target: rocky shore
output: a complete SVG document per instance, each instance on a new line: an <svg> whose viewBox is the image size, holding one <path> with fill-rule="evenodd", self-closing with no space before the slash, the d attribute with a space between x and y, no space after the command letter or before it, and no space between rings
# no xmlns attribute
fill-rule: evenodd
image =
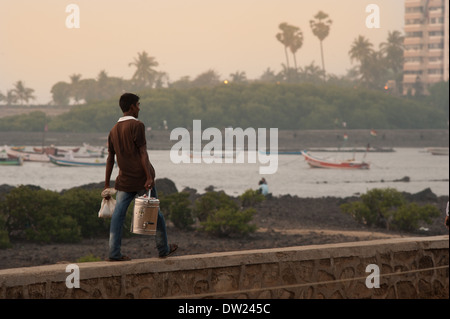
<svg viewBox="0 0 450 319"><path fill-rule="evenodd" d="M426 224L420 229L409 233L391 231L381 228L369 228L358 223L351 217L342 213L339 207L342 203L358 199L354 197L344 198L327 197L321 198L300 198L296 196L286 195L267 199L255 207L257 212L252 222L259 228L256 232L246 237L226 238L215 237L199 231L186 231L177 229L169 221L167 227L169 242L178 243L180 247L176 255L189 255L216 252L283 247L327 244L387 238L419 236L430 236L448 234L448 230L443 224L448 196L437 197L428 189L416 194L405 194L406 198L421 205L431 204L437 207L441 212L441 216L434 218L432 224ZM79 244L56 244L42 245L34 243L20 242L14 242L12 248L0 250L0 269L35 266L59 263L74 263L81 257L91 256L103 259L107 258L108 248L108 238L102 237L82 240ZM146 236L134 235L123 240L122 251L134 259L150 258L157 257L154 236ZM166 186L166 192L179 191L170 183L157 181L160 192ZM198 195L195 189L187 189L193 201ZM86 185L85 188L96 188L100 185ZM0 189L7 192L8 186L3 185Z"/></svg>

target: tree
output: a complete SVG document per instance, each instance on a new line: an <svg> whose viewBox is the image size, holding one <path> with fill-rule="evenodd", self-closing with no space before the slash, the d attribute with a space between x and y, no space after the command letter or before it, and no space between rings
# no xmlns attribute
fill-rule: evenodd
<svg viewBox="0 0 450 319"><path fill-rule="evenodd" d="M325 73L323 69L322 69L318 66L314 64L314 60L310 65L308 65L303 68L301 68L300 75L300 76L304 81L309 82L316 83L320 82L320 79L324 77Z"/></svg>
<svg viewBox="0 0 450 319"><path fill-rule="evenodd" d="M357 60L361 63L366 59L372 54L374 50L372 49L373 45L370 41L363 36L360 35L358 38L353 41L349 54L351 62L353 62L353 60Z"/></svg>
<svg viewBox="0 0 450 319"><path fill-rule="evenodd" d="M245 72L236 71L235 73L231 73L230 76L231 77L231 81L235 83L243 83L247 82L246 72L244 71Z"/></svg>
<svg viewBox="0 0 450 319"><path fill-rule="evenodd" d="M60 81L53 85L51 89L52 97L54 103L58 105L68 105L70 101L71 91L70 84L62 81Z"/></svg>
<svg viewBox="0 0 450 319"><path fill-rule="evenodd" d="M363 36L360 35L357 39L354 40L350 49L349 54L351 62L355 60L360 63L359 67L360 79L367 83L371 83L372 76L371 72L376 68L375 62L378 57L378 53L372 49L373 45L370 41Z"/></svg>
<svg viewBox="0 0 450 319"><path fill-rule="evenodd" d="M392 71L394 79L396 83L396 87L397 93L402 91L401 86L403 75L403 69L404 57L403 58L404 51L404 38L399 31L395 31L391 32L388 32L388 36L387 41L380 44L380 50L386 63L384 64Z"/></svg>
<svg viewBox="0 0 450 319"><path fill-rule="evenodd" d="M294 60L294 64L296 71L297 69L296 52L302 47L303 43L303 34L300 28L293 26L293 35L292 40L289 46L289 48L293 56Z"/></svg>
<svg viewBox="0 0 450 319"><path fill-rule="evenodd" d="M8 90L4 99L5 100L7 105L11 105L17 102L17 96L14 90Z"/></svg>
<svg viewBox="0 0 450 319"><path fill-rule="evenodd" d="M195 78L191 83L192 86L209 87L216 85L220 83L220 75L216 73L217 72L213 70L209 70L203 73L202 73Z"/></svg>
<svg viewBox="0 0 450 319"><path fill-rule="evenodd" d="M287 68L291 67L290 66L289 64L288 49L291 44L293 36L293 31L292 26L291 26L287 23L284 22L279 25L280 32L276 34L276 39L283 44L285 52L286 62Z"/></svg>
<svg viewBox="0 0 450 319"><path fill-rule="evenodd" d="M279 79L277 75L276 75L274 71L269 68L267 68L260 77L260 80L264 82L275 82Z"/></svg>
<svg viewBox="0 0 450 319"><path fill-rule="evenodd" d="M315 20L310 20L310 26L314 35L320 40L321 57L322 63L322 68L324 72L324 74L326 74L325 67L323 49L323 40L329 35L330 27L332 23L332 19L328 19L329 15L323 12L324 11L320 11L314 16Z"/></svg>
<svg viewBox="0 0 450 319"><path fill-rule="evenodd" d="M35 96L33 95L34 89L28 88L26 88L22 81L18 81L15 83L15 87L13 90L16 96L17 100L23 102L28 103L28 102L31 98L32 100L35 99Z"/></svg>
<svg viewBox="0 0 450 319"><path fill-rule="evenodd" d="M141 89L147 86L152 87L155 82L157 73L153 68L158 66L159 64L154 57L149 56L147 52L143 51L142 53L138 53L138 57L134 58L133 62L129 63L129 66L135 66L136 70L132 78L135 82L136 89Z"/></svg>
<svg viewBox="0 0 450 319"><path fill-rule="evenodd" d="M70 86L70 96L73 97L76 103L77 104L78 104L81 98L80 97L80 85L79 83L82 76L81 74L74 74L70 76L69 76L71 81Z"/></svg>

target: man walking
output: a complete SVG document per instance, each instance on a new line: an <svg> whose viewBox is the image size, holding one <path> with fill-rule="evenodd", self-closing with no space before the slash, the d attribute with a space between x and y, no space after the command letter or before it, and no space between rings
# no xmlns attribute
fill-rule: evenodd
<svg viewBox="0 0 450 319"><path fill-rule="evenodd" d="M128 208L130 204L136 196L143 194L151 189L151 197L157 198L157 192L155 186L155 171L149 160L147 150L144 124L138 120L140 102L137 95L130 93L125 93L120 97L119 105L123 113L123 115L111 130L108 137L108 155L106 164L105 183L105 189L110 187L110 180L116 158L119 169L118 175L115 181L116 197L116 206L111 221L110 227L109 250L109 261L124 261L131 260L131 258L121 253L122 230ZM165 258L173 254L178 247L175 243L168 245L165 220L160 210L158 216L156 235L156 244L160 258Z"/></svg>

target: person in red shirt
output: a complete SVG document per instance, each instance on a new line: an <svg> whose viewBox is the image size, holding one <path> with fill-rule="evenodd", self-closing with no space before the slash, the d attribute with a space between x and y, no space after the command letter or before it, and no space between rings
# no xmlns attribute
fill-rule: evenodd
<svg viewBox="0 0 450 319"><path fill-rule="evenodd" d="M111 219L109 245L109 261L122 261L131 260L130 256L122 255L121 251L122 231L127 211L130 204L136 196L142 195L146 192L151 191L151 197L157 198L157 193L155 185L155 171L148 157L145 133L145 126L138 118L140 107L139 97L131 93L125 93L120 97L119 104L122 111L123 115L114 126L111 130L108 137L108 155L106 163L105 182L105 189L110 188L110 180L116 159L119 168L119 172L114 187L117 191L115 209ZM176 244L168 244L165 220L161 212L159 210L155 240L158 251L161 258L167 257L173 254L178 247Z"/></svg>

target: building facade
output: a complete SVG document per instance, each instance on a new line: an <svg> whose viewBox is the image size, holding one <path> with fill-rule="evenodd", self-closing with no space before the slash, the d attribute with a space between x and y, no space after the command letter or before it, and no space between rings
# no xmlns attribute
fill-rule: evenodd
<svg viewBox="0 0 450 319"><path fill-rule="evenodd" d="M405 0L405 20L404 61L403 94L427 94L429 86L435 83L443 81L448 81L449 77L449 0Z"/></svg>

